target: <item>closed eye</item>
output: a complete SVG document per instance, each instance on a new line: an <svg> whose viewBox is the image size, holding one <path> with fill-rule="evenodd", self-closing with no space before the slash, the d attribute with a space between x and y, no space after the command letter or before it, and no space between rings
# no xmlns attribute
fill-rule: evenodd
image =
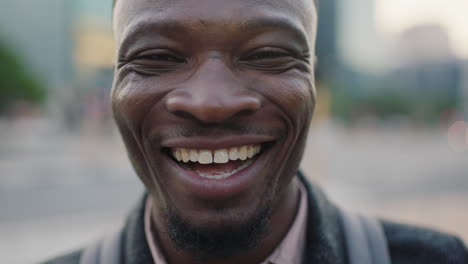
<svg viewBox="0 0 468 264"><path fill-rule="evenodd" d="M156 61L173 62L182 63L186 61L184 59L173 55L167 54L150 54L148 55L144 55L136 57L135 60L141 60Z"/></svg>
<svg viewBox="0 0 468 264"><path fill-rule="evenodd" d="M270 51L261 51L263 52L258 52L248 56L249 57L244 58L244 60L256 60L269 59L273 59L285 57L289 56L288 54L280 52Z"/></svg>
<svg viewBox="0 0 468 264"><path fill-rule="evenodd" d="M136 55L126 60L124 58L120 64L119 62L119 67L124 67L125 65L128 69L144 75L158 75L170 72L178 69L182 66L186 64L187 60L184 56L179 53L172 51L168 49L155 49L153 50L149 50Z"/></svg>

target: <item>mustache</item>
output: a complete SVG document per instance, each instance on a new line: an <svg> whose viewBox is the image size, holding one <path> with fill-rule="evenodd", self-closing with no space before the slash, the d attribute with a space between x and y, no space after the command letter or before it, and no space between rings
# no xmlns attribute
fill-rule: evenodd
<svg viewBox="0 0 468 264"><path fill-rule="evenodd" d="M276 128L271 128L261 127L255 124L237 123L231 122L233 123L213 124L180 125L172 126L172 127L157 135L151 136L151 141L155 143L174 138L187 137L206 137L215 138L240 135L257 135L279 137L282 135L281 130Z"/></svg>

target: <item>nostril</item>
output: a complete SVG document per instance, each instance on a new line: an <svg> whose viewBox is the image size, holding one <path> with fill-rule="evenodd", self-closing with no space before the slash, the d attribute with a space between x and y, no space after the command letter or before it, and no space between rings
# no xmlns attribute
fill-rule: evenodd
<svg viewBox="0 0 468 264"><path fill-rule="evenodd" d="M179 110L175 111L172 112L172 113L177 116L181 118L188 119L196 119L196 117L188 112L183 111Z"/></svg>
<svg viewBox="0 0 468 264"><path fill-rule="evenodd" d="M178 117L186 119L195 119L205 123L219 123L235 116L245 116L254 114L257 110L261 108L261 101L260 99L250 95L236 95L229 93L220 93L220 91L212 91L209 93L194 93L190 94L186 93L175 93L168 96L165 103L167 111Z"/></svg>
<svg viewBox="0 0 468 264"><path fill-rule="evenodd" d="M253 114L256 110L250 109L245 109L247 110L242 110L237 113L238 116L248 116Z"/></svg>

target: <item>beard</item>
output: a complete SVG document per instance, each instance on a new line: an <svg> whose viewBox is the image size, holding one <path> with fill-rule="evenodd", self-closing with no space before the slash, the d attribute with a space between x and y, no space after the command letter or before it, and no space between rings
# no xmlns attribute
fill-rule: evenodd
<svg viewBox="0 0 468 264"><path fill-rule="evenodd" d="M193 225L188 221L184 220L175 210L168 210L166 216L166 225L169 236L179 250L187 250L202 259L205 257L222 257L231 256L236 254L254 249L257 245L259 240L268 233L270 224L269 219L272 210L270 206L266 205L256 210L255 214L245 221L236 225L221 223L218 227L206 226L202 227Z"/></svg>

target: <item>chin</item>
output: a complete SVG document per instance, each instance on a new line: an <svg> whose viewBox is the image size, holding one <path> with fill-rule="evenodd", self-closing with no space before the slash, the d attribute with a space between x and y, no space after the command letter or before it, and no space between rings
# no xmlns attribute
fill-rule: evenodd
<svg viewBox="0 0 468 264"><path fill-rule="evenodd" d="M271 214L271 208L270 203L262 203L255 207L254 210L237 212L237 210L233 210L219 209L214 212L191 215L187 215L173 209L166 210L166 229L170 237L178 249L191 251L200 257L207 256L227 256L235 254L239 252L254 249L257 245L258 241L268 233L269 229L269 218Z"/></svg>

